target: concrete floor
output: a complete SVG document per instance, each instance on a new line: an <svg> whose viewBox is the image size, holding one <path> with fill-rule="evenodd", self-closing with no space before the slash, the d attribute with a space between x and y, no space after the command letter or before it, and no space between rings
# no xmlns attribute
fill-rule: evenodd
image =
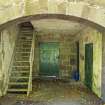
<svg viewBox="0 0 105 105"><path fill-rule="evenodd" d="M40 83L36 82L34 82L33 87L33 91L28 98L27 96L26 98L26 95L16 94L12 95L14 94L8 94L0 99L0 105L103 105L103 104L102 100L101 100L89 90L84 86L81 83L77 82L65 83L67 82L59 82L43 81L41 82L40 80Z"/></svg>

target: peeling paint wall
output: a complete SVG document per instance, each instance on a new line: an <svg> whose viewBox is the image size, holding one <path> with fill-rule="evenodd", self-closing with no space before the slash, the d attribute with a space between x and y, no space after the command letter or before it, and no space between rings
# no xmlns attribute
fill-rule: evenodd
<svg viewBox="0 0 105 105"><path fill-rule="evenodd" d="M96 30L91 28L88 28L81 33L82 38L80 40L80 56L79 54L80 58L80 65L79 63L80 67L80 77L81 81L85 82L84 81L85 77L85 44L89 43L93 43L93 76L92 81L93 81L92 85L92 89L94 93L96 93L100 98L101 96L101 80L102 64L102 34Z"/></svg>
<svg viewBox="0 0 105 105"><path fill-rule="evenodd" d="M38 75L39 71L39 59L40 61L39 54L39 43L42 42L46 42L44 43L49 42L58 42L59 44L59 51L60 51L59 55L60 53L59 58L59 66L60 68L59 75L62 79L63 78L65 77L70 79L70 77L71 79L73 75L72 75L75 70L77 70L77 53L76 44L74 43L71 44L70 37L70 35L66 35L65 33L65 35L55 34L54 35L50 33L45 34L43 33L36 33L38 34L37 37L36 41L37 45L36 43L35 58L35 65L33 77Z"/></svg>
<svg viewBox="0 0 105 105"><path fill-rule="evenodd" d="M1 46L0 51L1 49L0 54L0 66L1 64L0 69L0 96L4 95L6 91L8 80L9 75L7 74L9 74L9 70L11 59L13 52L14 47L16 38L18 31L18 29L16 25L15 25L8 27L2 30L1 33L1 44L0 48Z"/></svg>

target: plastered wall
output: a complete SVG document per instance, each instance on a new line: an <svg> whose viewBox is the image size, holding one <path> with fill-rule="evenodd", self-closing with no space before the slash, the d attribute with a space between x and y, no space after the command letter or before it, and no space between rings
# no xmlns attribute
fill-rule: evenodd
<svg viewBox="0 0 105 105"><path fill-rule="evenodd" d="M0 24L2 24L14 19L21 17L33 15L38 14L63 14L73 16L80 17L91 21L95 23L97 23L105 27L105 22L104 24L105 18L104 20L105 14L105 1L103 0L72 0L0 0ZM102 6L104 7L101 7Z"/></svg>
<svg viewBox="0 0 105 105"><path fill-rule="evenodd" d="M15 43L16 38L18 31L18 29L16 25L14 25L9 27L8 27L2 30L1 32L1 36L0 37L1 37L1 41L0 46L1 44L0 49L0 96L4 95L6 91L8 82L8 77L10 64L12 56Z"/></svg>
<svg viewBox="0 0 105 105"><path fill-rule="evenodd" d="M92 89L94 93L96 93L100 98L101 96L101 80L102 64L102 34L96 30L91 28L88 28L84 30L81 34L82 38L81 37L79 42L80 44L80 55L79 53L80 59L80 65L79 63L80 67L80 77L81 81L85 82L84 81L85 77L85 44L89 43L93 43L93 70L92 85Z"/></svg>
<svg viewBox="0 0 105 105"><path fill-rule="evenodd" d="M70 77L71 79L73 75L72 75L74 70L77 70L77 54L76 56L77 52L76 49L76 45L75 43L71 43L70 39L70 35L63 35L59 34L55 33L57 34L46 33L48 34L44 33L46 34L42 33L37 33L36 39L35 58L34 74L33 74L34 76L38 75L39 71L39 59L40 61L39 55L40 57L39 52L39 43L42 42L46 42L44 43L49 42L58 42L59 44L59 52L60 50L59 55L60 53L59 58L59 69L60 67L59 75L61 78L66 77L70 79Z"/></svg>
<svg viewBox="0 0 105 105"><path fill-rule="evenodd" d="M60 38L61 38L60 45L60 60L59 58L60 66L60 76L63 77L73 78L73 73L76 69L77 71L77 49L76 46L77 48L75 41L74 43L70 43L72 42L67 39L69 39L69 35L68 34L65 38L65 35L61 35Z"/></svg>

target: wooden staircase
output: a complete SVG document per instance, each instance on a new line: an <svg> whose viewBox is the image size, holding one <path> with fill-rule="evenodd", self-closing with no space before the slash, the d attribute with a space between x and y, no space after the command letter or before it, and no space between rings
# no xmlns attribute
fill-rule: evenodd
<svg viewBox="0 0 105 105"><path fill-rule="evenodd" d="M11 68L11 72L9 77L8 92L11 93L26 93L28 97L29 94L32 90L32 70L34 58L34 43L35 45L34 40L33 27L31 25L27 24L22 24L24 25L21 25L19 34L16 42L14 54L13 61Z"/></svg>

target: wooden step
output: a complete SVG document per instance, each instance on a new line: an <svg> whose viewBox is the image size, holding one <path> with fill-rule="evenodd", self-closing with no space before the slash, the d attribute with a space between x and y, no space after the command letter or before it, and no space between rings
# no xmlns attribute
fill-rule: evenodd
<svg viewBox="0 0 105 105"><path fill-rule="evenodd" d="M27 32L24 32L20 33L21 34L17 37L20 38L21 36L28 37L32 37L33 35L33 33L29 32L25 33Z"/></svg>
<svg viewBox="0 0 105 105"><path fill-rule="evenodd" d="M28 85L28 82L10 82L9 85Z"/></svg>
<svg viewBox="0 0 105 105"><path fill-rule="evenodd" d="M21 43L23 42L16 44L18 45L31 45L33 43L29 42L31 43Z"/></svg>
<svg viewBox="0 0 105 105"><path fill-rule="evenodd" d="M32 39L23 39L19 38L18 41L19 43L23 43L21 42L26 43L24 42L28 43L32 43Z"/></svg>
<svg viewBox="0 0 105 105"><path fill-rule="evenodd" d="M19 48L15 50L18 52L30 52L32 50L30 49L19 49Z"/></svg>
<svg viewBox="0 0 105 105"><path fill-rule="evenodd" d="M31 64L28 62L14 62L14 64L13 62L14 66L29 66Z"/></svg>
<svg viewBox="0 0 105 105"><path fill-rule="evenodd" d="M28 36L32 37L33 33L30 31L25 32L27 31L21 31L20 35L18 36Z"/></svg>
<svg viewBox="0 0 105 105"><path fill-rule="evenodd" d="M25 40L21 41L21 39L18 39L18 42L23 43L31 43L33 41L31 40Z"/></svg>
<svg viewBox="0 0 105 105"><path fill-rule="evenodd" d="M26 44L28 45L22 44L24 45L20 44L17 44L16 47L23 48L31 48L31 45L33 44Z"/></svg>
<svg viewBox="0 0 105 105"><path fill-rule="evenodd" d="M13 62L14 66L30 66L30 64L29 63L25 64L27 63L14 63ZM21 68L22 67L20 67L20 68Z"/></svg>
<svg viewBox="0 0 105 105"><path fill-rule="evenodd" d="M22 42L24 41L25 42L32 42L32 39L18 39L19 42L23 41Z"/></svg>
<svg viewBox="0 0 105 105"><path fill-rule="evenodd" d="M19 39L24 38L28 39L32 39L32 36L29 35L29 36L22 35L17 38Z"/></svg>
<svg viewBox="0 0 105 105"><path fill-rule="evenodd" d="M27 92L29 90L27 89L8 89L8 92Z"/></svg>
<svg viewBox="0 0 105 105"><path fill-rule="evenodd" d="M21 49L19 50L24 49L29 49L30 51L31 47L27 47L23 48L25 47L16 46L16 49Z"/></svg>
<svg viewBox="0 0 105 105"><path fill-rule="evenodd" d="M29 60L30 54L28 53L17 53L16 55L15 53L15 58L18 57L19 58L20 56L23 60L23 58L28 58Z"/></svg>
<svg viewBox="0 0 105 105"><path fill-rule="evenodd" d="M21 48L17 47L15 50L15 52L31 52L31 47L30 49L28 48L24 49L26 48Z"/></svg>
<svg viewBox="0 0 105 105"><path fill-rule="evenodd" d="M16 48L21 48L25 49L30 48L31 50L31 45L33 44L26 44L28 45L22 44L18 44L17 43Z"/></svg>
<svg viewBox="0 0 105 105"><path fill-rule="evenodd" d="M33 34L32 30L21 30L20 32L20 36L22 34L23 36L23 33L29 34Z"/></svg>
<svg viewBox="0 0 105 105"><path fill-rule="evenodd" d="M15 60L22 60L20 61L24 60L22 61L26 60L29 60L29 56L23 56L25 57L21 56L23 57L19 56L17 56L16 55Z"/></svg>
<svg viewBox="0 0 105 105"><path fill-rule="evenodd" d="M26 29L25 30L21 30L20 33L22 32L26 32L26 33L30 32L33 33L32 30Z"/></svg>
<svg viewBox="0 0 105 105"><path fill-rule="evenodd" d="M28 48L16 47L16 52L30 52L31 50L31 48L29 46Z"/></svg>
<svg viewBox="0 0 105 105"><path fill-rule="evenodd" d="M19 43L15 46L20 45L31 45L32 43L33 42L25 43L21 43L23 42Z"/></svg>
<svg viewBox="0 0 105 105"><path fill-rule="evenodd" d="M14 62L27 62L28 63L30 61L21 61L17 60Z"/></svg>
<svg viewBox="0 0 105 105"><path fill-rule="evenodd" d="M31 40L29 39L18 39L18 43L27 42L32 43L32 38Z"/></svg>
<svg viewBox="0 0 105 105"><path fill-rule="evenodd" d="M19 36L18 41L32 41L32 39L26 39L28 38L23 39L20 37Z"/></svg>
<svg viewBox="0 0 105 105"><path fill-rule="evenodd" d="M31 41L27 44L21 42L24 40L19 41L16 45L16 47L20 45L32 45L32 41Z"/></svg>
<svg viewBox="0 0 105 105"><path fill-rule="evenodd" d="M32 38L28 37L21 36L21 38L20 36L18 40L24 39L25 40L32 40Z"/></svg>
<svg viewBox="0 0 105 105"><path fill-rule="evenodd" d="M15 52L18 53L31 53L29 52L24 52L18 51L20 52Z"/></svg>
<svg viewBox="0 0 105 105"><path fill-rule="evenodd" d="M24 57L25 56L29 56L30 52L26 52L18 51L20 52L16 52L15 55L15 56L20 54L20 55ZM24 55L21 55L22 54Z"/></svg>
<svg viewBox="0 0 105 105"><path fill-rule="evenodd" d="M16 47L21 48L31 48L31 45L33 44L17 44Z"/></svg>
<svg viewBox="0 0 105 105"><path fill-rule="evenodd" d="M21 30L32 30L33 31L32 27L31 29L30 26L25 27L27 26L23 27L21 27Z"/></svg>
<svg viewBox="0 0 105 105"><path fill-rule="evenodd" d="M25 53L19 52L21 53L15 53L15 57L17 56L20 57L18 56L23 57L30 57L30 53Z"/></svg>
<svg viewBox="0 0 105 105"><path fill-rule="evenodd" d="M29 68L31 66L13 66L13 68Z"/></svg>
<svg viewBox="0 0 105 105"><path fill-rule="evenodd" d="M29 60L29 56L19 56L15 55L15 60L22 60L20 61L24 60L22 61L26 60Z"/></svg>
<svg viewBox="0 0 105 105"><path fill-rule="evenodd" d="M24 78L26 79L20 79L10 78L9 82L17 82L18 79L18 82L29 82L29 79Z"/></svg>
<svg viewBox="0 0 105 105"><path fill-rule="evenodd" d="M29 77L23 76L11 76L10 78L22 79L29 79Z"/></svg>
<svg viewBox="0 0 105 105"><path fill-rule="evenodd" d="M31 50L31 48L30 47L26 48L17 47L16 46L16 52L30 52ZM17 51L17 50L21 50L19 51ZM26 50L28 51L23 51Z"/></svg>
<svg viewBox="0 0 105 105"><path fill-rule="evenodd" d="M13 71L19 71L17 70L22 71L29 71L30 68L26 67L26 68L17 67L19 68L13 67Z"/></svg>
<svg viewBox="0 0 105 105"><path fill-rule="evenodd" d="M29 70L16 70L18 71L14 70L11 72L16 73L29 73Z"/></svg>

